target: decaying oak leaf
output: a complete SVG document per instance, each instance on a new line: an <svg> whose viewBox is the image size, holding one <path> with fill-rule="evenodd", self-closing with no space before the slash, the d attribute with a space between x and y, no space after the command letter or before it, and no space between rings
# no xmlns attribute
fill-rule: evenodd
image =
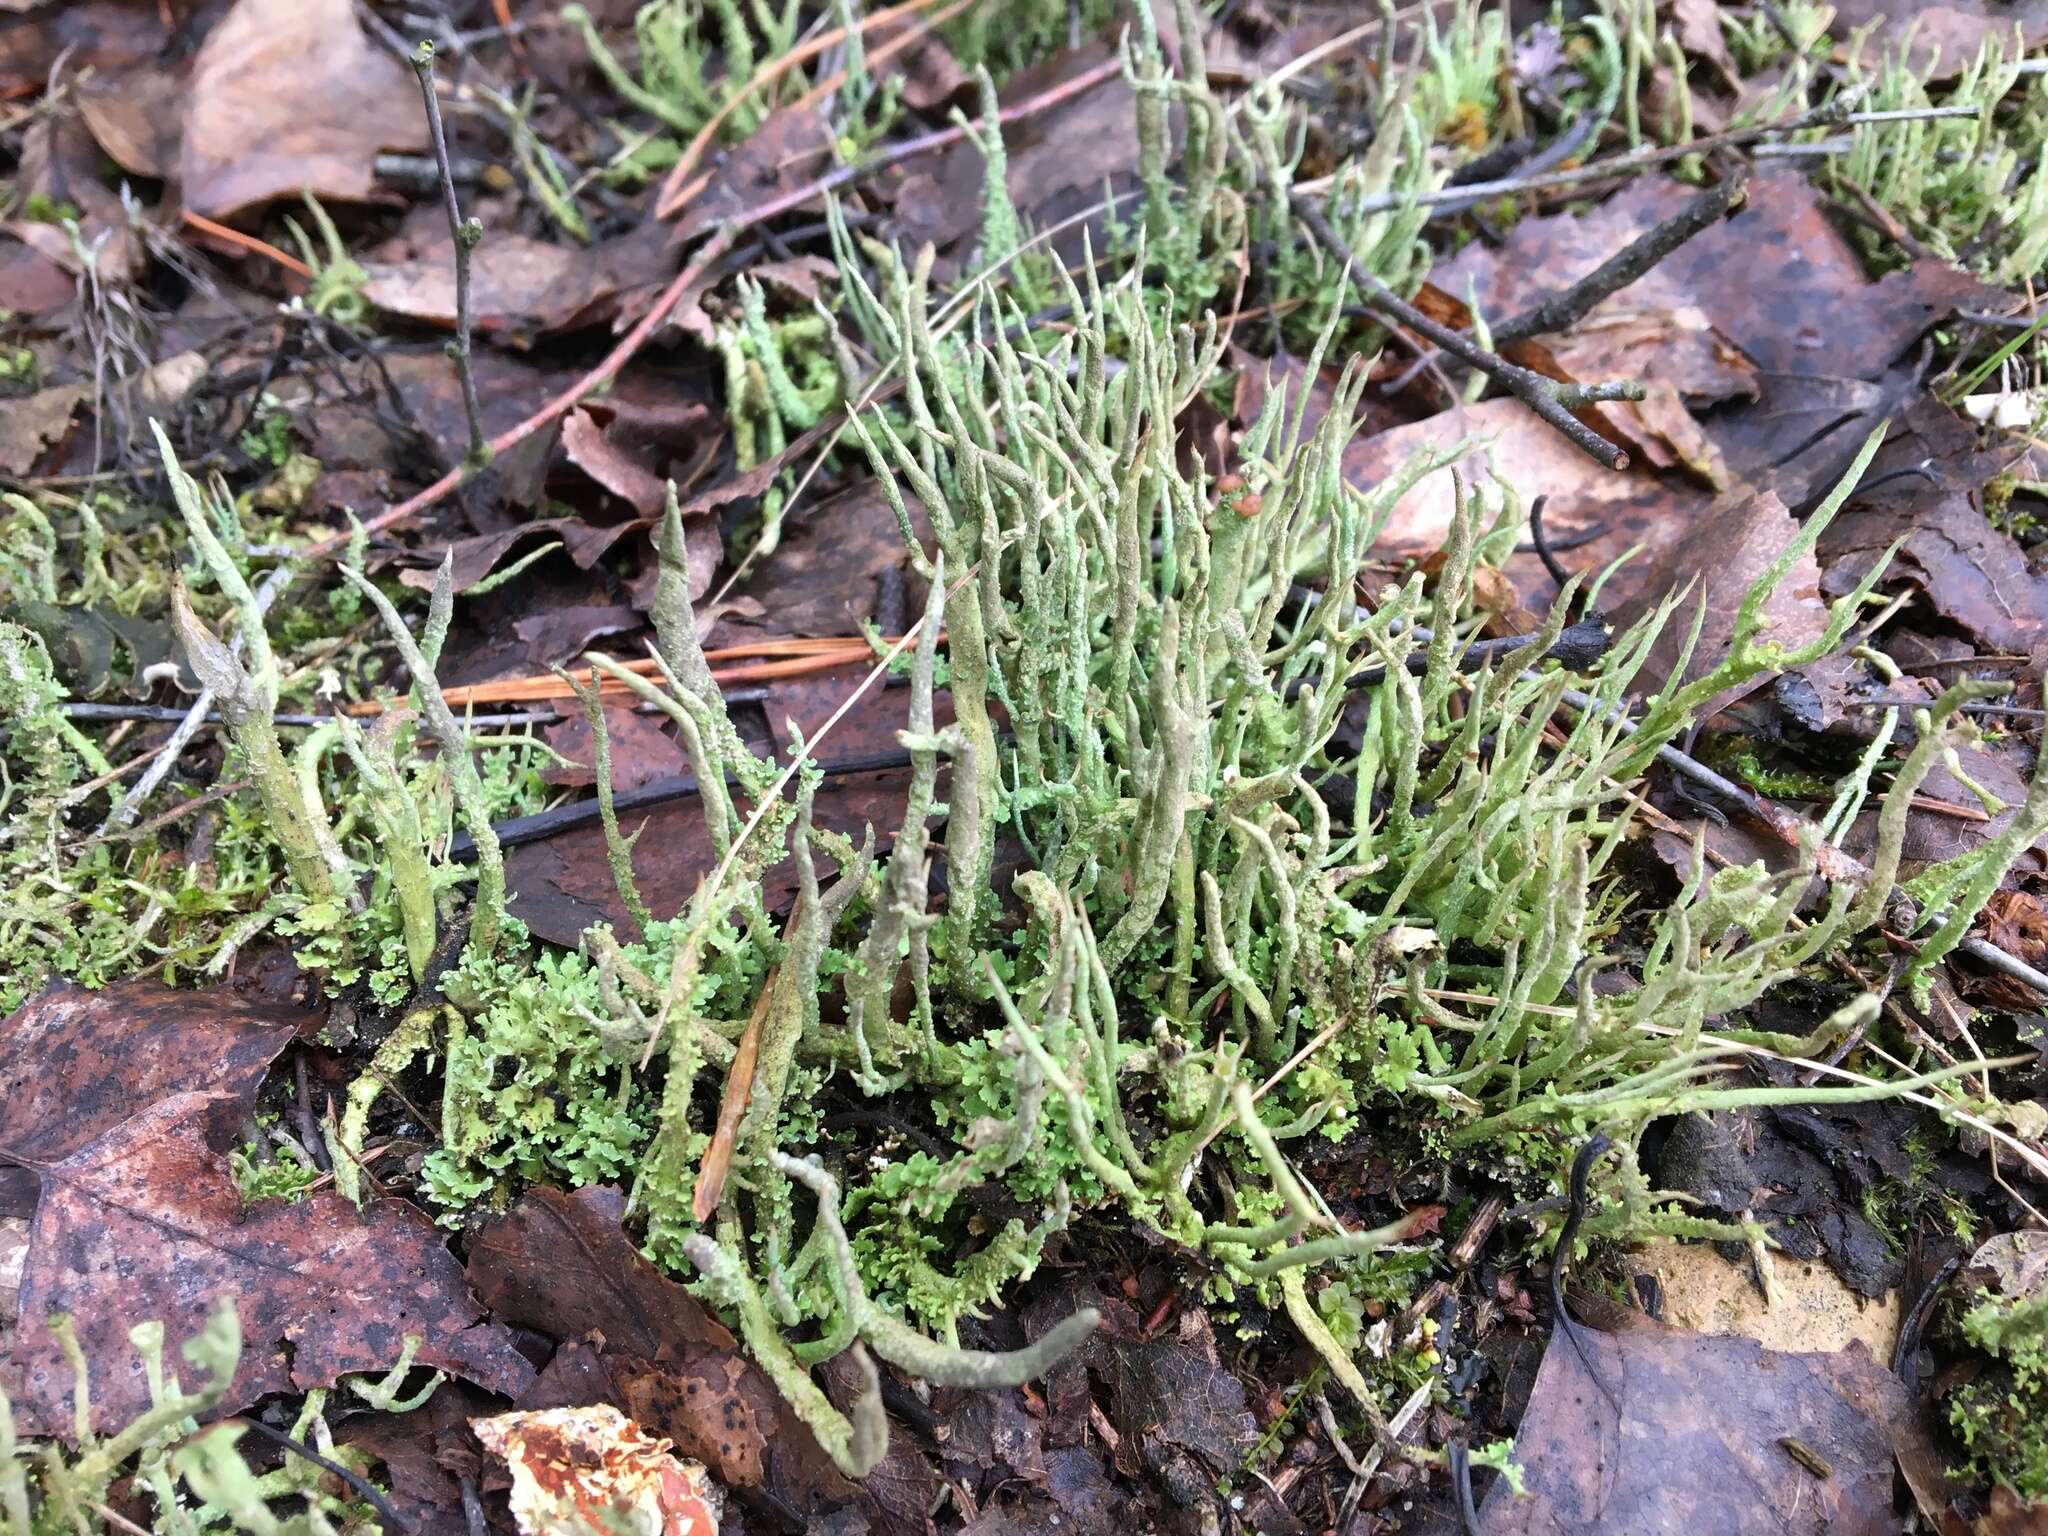
<svg viewBox="0 0 2048 1536"><path fill-rule="evenodd" d="M716 1536L719 1523L719 1498L701 1465L677 1459L668 1440L651 1438L615 1407L601 1404L498 1415L471 1421L483 1446L504 1462L511 1475L510 1505L517 1525L526 1536L610 1536L625 1530L645 1536Z"/></svg>
<svg viewBox="0 0 2048 1536"><path fill-rule="evenodd" d="M1614 617L1617 630L1625 630L1673 593L1682 594L1676 614L1659 632L1635 686L1645 694L1706 675L1728 658L1739 608L1752 588L1799 533L1799 526L1777 494L1769 490L1724 496L1705 509L1678 538L1659 548L1637 595L1619 607ZM1819 639L1827 623L1827 606L1820 597L1821 571L1810 550L1796 560L1763 601L1759 640L1790 648ZM1702 713L1706 716L1767 682L1762 676L1709 702ZM1691 618L1702 603L1705 618L1680 676L1679 664L1691 635Z"/></svg>
<svg viewBox="0 0 2048 1536"><path fill-rule="evenodd" d="M361 1212L336 1193L316 1193L296 1203L265 1201L246 1208L228 1163L209 1149L202 1130L216 1109L210 1095L189 1092L163 1099L63 1160L47 1164L19 1301L20 1323L0 1352L0 1373L22 1434L70 1433L74 1374L47 1322L53 1313L69 1314L90 1367L94 1424L104 1432L127 1423L151 1405L148 1387L127 1332L138 1320L161 1320L172 1341L192 1336L224 1295L234 1297L244 1342L242 1359L220 1411L233 1412L270 1393L330 1386L344 1373L385 1371L400 1357L407 1334L422 1338L417 1361L513 1397L534 1375L503 1324L486 1322L442 1236L418 1209L398 1201L373 1201Z"/></svg>
<svg viewBox="0 0 2048 1536"><path fill-rule="evenodd" d="M619 1408L709 1466L722 1484L743 1493L764 1487L801 1509L820 1510L854 1499L857 1491L835 1468L761 1371L741 1351L733 1336L683 1288L642 1257L618 1226L625 1202L617 1192L594 1186L569 1194L547 1188L530 1189L507 1214L481 1229L471 1247L468 1278L498 1318L570 1340L601 1336L601 1362Z"/></svg>

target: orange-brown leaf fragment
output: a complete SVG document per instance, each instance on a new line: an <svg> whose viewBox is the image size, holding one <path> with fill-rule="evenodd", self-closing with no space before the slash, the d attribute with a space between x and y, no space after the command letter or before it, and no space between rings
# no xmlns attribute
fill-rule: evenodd
<svg viewBox="0 0 2048 1536"><path fill-rule="evenodd" d="M603 1536L625 1529L651 1536L717 1536L720 1498L701 1465L676 1458L670 1440L651 1438L614 1406L602 1404L503 1414L471 1421L482 1445L506 1464L512 1479L510 1504L518 1530L531 1536Z"/></svg>

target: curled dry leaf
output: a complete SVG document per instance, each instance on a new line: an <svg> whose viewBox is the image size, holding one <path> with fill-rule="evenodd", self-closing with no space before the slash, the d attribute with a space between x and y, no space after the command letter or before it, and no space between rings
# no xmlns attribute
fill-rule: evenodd
<svg viewBox="0 0 2048 1536"><path fill-rule="evenodd" d="M206 1143L204 1128L219 1111L209 1094L187 1093L163 1099L62 1161L47 1163L19 1303L21 1322L0 1353L0 1374L23 1434L68 1434L72 1419L72 1371L47 1319L69 1313L91 1371L93 1422L103 1432L127 1423L150 1405L148 1389L127 1333L138 1320L161 1319L171 1341L196 1334L220 1297L234 1297L244 1341L241 1362L220 1411L233 1412L270 1393L330 1386L344 1373L385 1371L400 1357L407 1334L422 1338L418 1362L515 1397L534 1375L503 1325L485 1322L439 1232L419 1210L399 1201L375 1200L360 1212L336 1193L316 1193L296 1203L264 1202L245 1209L231 1168Z"/></svg>
<svg viewBox="0 0 2048 1536"><path fill-rule="evenodd" d="M642 518L652 518L662 510L666 483L642 462L612 440L587 409L578 408L562 421L562 443L568 459L600 486L631 505Z"/></svg>
<svg viewBox="0 0 2048 1536"><path fill-rule="evenodd" d="M510 1505L514 1519L524 1536L606 1536L623 1528L651 1536L716 1536L719 1526L718 1498L700 1464L678 1460L667 1439L651 1438L615 1407L601 1404L498 1415L471 1421L483 1446L505 1463L511 1477Z"/></svg>
<svg viewBox="0 0 2048 1536"><path fill-rule="evenodd" d="M180 162L185 207L215 219L281 197L297 199L304 190L323 200L362 201L375 192L374 157L381 150L415 150L428 142L418 85L406 67L376 46L363 32L350 0L238 0L200 45L186 93Z"/></svg>
<svg viewBox="0 0 2048 1536"><path fill-rule="evenodd" d="M1450 409L1426 420L1353 440L1344 453L1344 473L1351 483L1367 490L1396 472L1410 455L1424 448L1444 449L1468 438L1476 445L1458 464L1469 485L1488 478L1516 490L1524 505L1539 491L1549 496L1543 525L1553 540L1574 545L1564 562L1574 568L1598 567L1639 543L1654 549L1675 540L1712 499L1711 493L1683 478L1637 471L1614 473L1588 459L1518 400L1503 398ZM1453 511L1453 480L1446 471L1427 476L1395 504L1378 548L1387 556L1421 558L1440 548ZM1544 606L1552 589L1534 556L1517 556L1505 569L1533 608ZM1637 589L1644 576L1639 562L1623 569L1606 587L1606 601L1615 602ZM1578 536L1598 531L1597 540L1581 544Z"/></svg>

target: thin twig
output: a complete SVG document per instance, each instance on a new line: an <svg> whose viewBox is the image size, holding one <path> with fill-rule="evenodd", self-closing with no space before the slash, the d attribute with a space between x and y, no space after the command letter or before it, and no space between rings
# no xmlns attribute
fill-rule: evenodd
<svg viewBox="0 0 2048 1536"><path fill-rule="evenodd" d="M190 715L189 707L71 702L60 707L66 718L100 721L182 722ZM555 724L563 718L558 711L549 710L540 712L508 713L465 717L465 728ZM333 714L279 713L272 717L272 724L288 727L315 727L333 722ZM219 711L208 711L200 723L210 725L223 723Z"/></svg>
<svg viewBox="0 0 2048 1536"><path fill-rule="evenodd" d="M1347 267L1371 310L1416 332L1500 384L1587 455L1614 470L1626 469L1630 459L1625 451L1571 414L1574 410L1605 401L1642 399L1642 385L1631 382L1590 385L1564 385L1506 360L1461 333L1438 323L1397 295L1364 266L1311 198L1298 192L1291 197L1295 213L1330 254Z"/></svg>
<svg viewBox="0 0 2048 1536"><path fill-rule="evenodd" d="M423 39L409 58L420 84L453 244L456 308L456 336L446 349L458 367L470 437L464 466L473 472L488 462L492 452L484 436L480 404L471 361L472 324L470 286L472 252L483 237L482 223L474 217L464 221L460 213L434 77L434 44Z"/></svg>
<svg viewBox="0 0 2048 1536"><path fill-rule="evenodd" d="M1748 171L1739 166L1714 187L1692 198L1681 211L1650 229L1564 291L1548 297L1488 329L1496 347L1533 336L1561 331L1578 321L1603 300L1638 280L1681 246L1717 222L1746 199Z"/></svg>
<svg viewBox="0 0 2048 1536"><path fill-rule="evenodd" d="M1347 211L1358 213L1380 212L1410 206L1433 206L1474 196L1484 199L1545 190L1616 177L1628 177L1658 165L1723 148L1743 146L1771 136L1817 127L1978 116L1977 108L1940 107L1864 113L1844 112L1836 101L1775 123L1750 126L1690 140L1678 145L1642 150L1576 167L1420 193L1377 194L1346 205ZM1328 191L1333 178L1325 177L1296 184L1297 192Z"/></svg>
<svg viewBox="0 0 2048 1536"><path fill-rule="evenodd" d="M656 217L670 219L690 203L702 185L690 183L699 162L717 138L727 119L786 73L844 40L847 29L836 25L762 64L751 79L732 94L710 117L685 148L664 183L657 202ZM857 28L862 34L927 8L934 0L905 0L861 18Z"/></svg>

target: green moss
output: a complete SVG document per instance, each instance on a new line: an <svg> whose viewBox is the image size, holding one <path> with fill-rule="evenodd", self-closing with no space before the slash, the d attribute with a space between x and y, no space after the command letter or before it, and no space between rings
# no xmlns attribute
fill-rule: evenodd
<svg viewBox="0 0 2048 1536"><path fill-rule="evenodd" d="M1966 1449L1965 1474L1999 1483L2025 1501L2048 1499L2048 1294L2014 1301L1980 1292L1978 1302L1961 1318L1960 1329L1965 1341L1992 1357L1991 1365L1947 1394L1947 1422Z"/></svg>

